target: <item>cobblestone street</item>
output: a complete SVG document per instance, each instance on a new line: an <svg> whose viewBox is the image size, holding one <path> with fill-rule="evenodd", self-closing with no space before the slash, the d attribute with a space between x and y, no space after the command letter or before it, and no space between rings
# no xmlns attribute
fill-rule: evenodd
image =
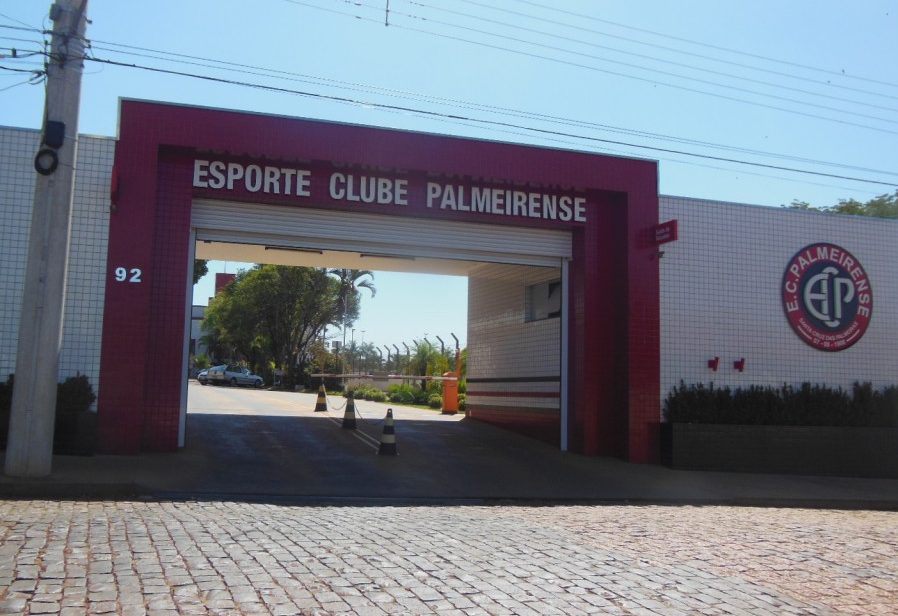
<svg viewBox="0 0 898 616"><path fill-rule="evenodd" d="M222 502L142 502L0 501L0 614L276 614L585 614L894 614L898 599L898 513L882 512L714 507L610 506L523 507L519 506L416 507L281 506Z"/></svg>

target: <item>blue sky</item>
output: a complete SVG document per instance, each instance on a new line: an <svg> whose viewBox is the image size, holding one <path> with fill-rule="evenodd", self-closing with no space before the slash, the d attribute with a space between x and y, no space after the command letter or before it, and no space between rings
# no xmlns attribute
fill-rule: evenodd
<svg viewBox="0 0 898 616"><path fill-rule="evenodd" d="M799 199L826 206L848 197L864 200L895 189L898 171L898 1L876 0L849 3L839 0L757 0L750 2L633 0L390 0L389 26L385 26L385 0L261 0L255 3L220 0L158 0L152 3L89 0L89 33L94 58L299 90L314 96L287 94L92 62L85 67L80 123L82 134L115 135L118 98L131 97L288 115L659 159L661 193L778 206ZM363 315L355 330L381 345L433 334L464 333L465 280L377 273L378 296L363 300ZM45 27L49 1L0 2L0 54L40 48L41 35L18 27ZM42 123L43 87L21 84L28 75L4 70L0 72L0 124L36 128ZM876 183L796 173L608 143L600 139L884 182ZM379 103L517 125L512 128L375 107ZM4 59L0 68L38 68L33 59ZM212 289L201 285L196 296L203 304ZM345 97L365 104L338 102L321 96ZM235 271L237 265L216 263L213 269Z"/></svg>

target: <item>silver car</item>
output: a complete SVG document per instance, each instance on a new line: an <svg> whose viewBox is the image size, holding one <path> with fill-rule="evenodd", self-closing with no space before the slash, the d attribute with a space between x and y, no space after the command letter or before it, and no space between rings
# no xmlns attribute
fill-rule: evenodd
<svg viewBox="0 0 898 616"><path fill-rule="evenodd" d="M262 377L251 373L248 369L237 365L226 364L212 367L208 369L206 377L207 381L211 384L217 384L235 386L252 386L260 389L264 384Z"/></svg>

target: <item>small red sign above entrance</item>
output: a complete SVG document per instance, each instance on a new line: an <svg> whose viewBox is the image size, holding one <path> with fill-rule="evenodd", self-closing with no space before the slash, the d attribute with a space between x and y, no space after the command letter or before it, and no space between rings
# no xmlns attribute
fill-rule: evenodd
<svg viewBox="0 0 898 616"><path fill-rule="evenodd" d="M674 219L657 225L654 227L654 237L655 243L658 245L678 240L678 221Z"/></svg>

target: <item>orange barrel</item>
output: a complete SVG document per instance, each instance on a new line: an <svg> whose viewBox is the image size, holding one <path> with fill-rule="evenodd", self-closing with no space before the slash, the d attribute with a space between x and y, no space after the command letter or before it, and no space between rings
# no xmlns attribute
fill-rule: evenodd
<svg viewBox="0 0 898 616"><path fill-rule="evenodd" d="M456 414L458 411L458 389L457 372L452 371L443 373L442 377L456 377L456 380L446 380L442 381L442 414Z"/></svg>

